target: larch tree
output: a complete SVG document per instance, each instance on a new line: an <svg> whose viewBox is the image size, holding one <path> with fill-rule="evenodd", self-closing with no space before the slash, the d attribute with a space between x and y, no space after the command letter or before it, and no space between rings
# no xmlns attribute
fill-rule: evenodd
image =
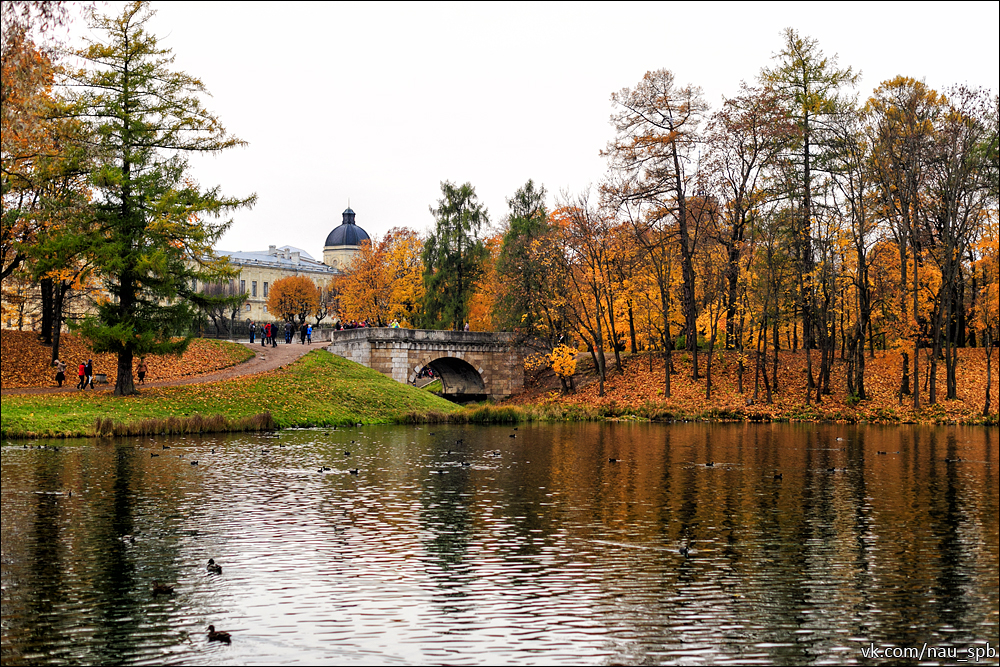
<svg viewBox="0 0 1000 667"><path fill-rule="evenodd" d="M533 250L533 244L549 232L548 215L545 205L546 190L529 179L507 202L509 210L496 264L497 274L503 277L497 297L494 318L502 328L521 331L531 338L545 325L543 313L537 312L533 293L544 281L545 266Z"/></svg>
<svg viewBox="0 0 1000 667"><path fill-rule="evenodd" d="M146 2L132 2L116 18L91 13L90 26L103 37L76 53L87 65L67 75L66 82L81 117L93 128L97 166L90 179L95 192L94 213L87 225L87 255L110 298L97 304L97 315L85 319L80 328L96 351L117 354L116 397L135 393L132 362L137 355L179 353L188 346L194 305L206 298L195 291L198 282L209 283L228 277L228 263L214 256L213 246L232 221L222 217L237 209L251 205L256 197L236 198L223 196L218 186L203 190L190 176L186 155L193 153L215 153L245 144L227 133L217 118L204 108L199 96L207 94L201 80L171 69L173 57L145 28L153 13Z"/></svg>
<svg viewBox="0 0 1000 667"><path fill-rule="evenodd" d="M920 372L919 353L921 334L920 295L923 236L920 230L926 217L926 198L924 194L929 176L928 162L933 149L934 123L943 110L945 100L935 91L922 82L908 77L896 77L880 84L868 101L865 108L873 139L872 169L879 192L878 201L882 217L888 221L898 247L900 279L899 302L903 325L913 345L913 369L911 386L907 352L903 352L903 367L899 395L900 403L905 393L912 393L913 408L920 409ZM908 265L906 252L908 245L912 253L912 310L908 306L906 290Z"/></svg>
<svg viewBox="0 0 1000 667"><path fill-rule="evenodd" d="M699 221L687 206L697 168L695 162L702 120L708 108L698 87L678 85L671 70L649 71L636 87L611 94L616 111L611 120L618 134L602 154L609 158L609 168L619 176L615 188L605 188L605 196L611 195L618 206L646 204L647 214L628 218L639 225L634 230L641 243L653 238L658 242L666 238L668 227L676 227L675 237L679 248L682 278L682 300L685 322L684 330L686 347L693 355L693 376L698 378L697 343L697 315L693 261Z"/></svg>
<svg viewBox="0 0 1000 667"><path fill-rule="evenodd" d="M461 330L469 315L469 302L483 273L483 264L487 251L482 235L489 223L487 210L478 200L473 187L469 182L459 186L446 181L441 183L442 197L438 203L438 208L430 208L436 220L435 229L425 241L422 256L425 292L423 299L423 325L427 328L451 327L455 331Z"/></svg>
<svg viewBox="0 0 1000 667"><path fill-rule="evenodd" d="M816 175L822 171L822 161L829 135L828 125L842 107L841 89L855 85L858 77L850 68L838 69L835 56L830 59L824 55L816 40L799 35L794 29L788 28L783 32L785 45L774 57L776 65L761 71L762 82L775 93L796 127L797 139L786 154L791 170L789 198L795 203L793 238L798 266L798 307L802 321L804 344L807 356L807 398L815 385L811 353L815 343L816 306L812 281L815 264L812 243L812 232L815 221Z"/></svg>

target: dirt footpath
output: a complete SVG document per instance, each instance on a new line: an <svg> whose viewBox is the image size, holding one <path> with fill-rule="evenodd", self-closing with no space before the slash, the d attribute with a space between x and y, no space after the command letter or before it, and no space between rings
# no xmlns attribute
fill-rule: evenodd
<svg viewBox="0 0 1000 667"><path fill-rule="evenodd" d="M255 357L234 366L209 373L138 385L140 389L145 386L152 387L176 386L214 382L242 376L267 372L289 364L313 349L320 349L325 346L321 343L306 345L295 343L289 344L279 343L277 347L265 346L243 342L243 345L255 353ZM68 377L63 387L23 388L2 389L2 395L47 394L81 391L75 388L75 378ZM94 391L112 391L114 387L114 375L108 374L108 384L99 384L94 386Z"/></svg>

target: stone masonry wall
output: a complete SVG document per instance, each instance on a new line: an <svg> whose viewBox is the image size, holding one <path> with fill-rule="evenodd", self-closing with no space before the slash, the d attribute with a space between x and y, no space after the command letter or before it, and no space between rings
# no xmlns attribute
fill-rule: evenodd
<svg viewBox="0 0 1000 667"><path fill-rule="evenodd" d="M486 394L495 400L507 397L523 386L523 359L518 350L512 346L512 334L497 332L461 332L403 329L367 328L332 333L329 351L372 368L401 383L412 383L421 368L435 360L442 360L441 364L447 366L447 359L460 359L472 366L482 379ZM456 386L448 387L454 393L479 393L470 386ZM450 376L453 385L462 383L458 375Z"/></svg>

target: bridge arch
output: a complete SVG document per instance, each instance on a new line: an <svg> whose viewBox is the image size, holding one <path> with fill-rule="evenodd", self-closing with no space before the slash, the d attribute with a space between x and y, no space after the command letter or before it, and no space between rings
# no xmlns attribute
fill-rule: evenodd
<svg viewBox="0 0 1000 667"><path fill-rule="evenodd" d="M500 400L507 397L523 386L523 359L511 333L499 332L473 332L379 328L365 328L333 332L327 350L374 369L401 383L414 383L416 374L425 366L430 366L441 376L445 395L454 400L489 398Z"/></svg>
<svg viewBox="0 0 1000 667"><path fill-rule="evenodd" d="M416 364L408 379L408 383L414 383L417 374L423 367L430 367L442 383L442 394L447 398L458 401L467 400L482 400L486 398L488 381L484 374L486 369L478 369L467 361L456 356L443 356L439 353L429 355Z"/></svg>

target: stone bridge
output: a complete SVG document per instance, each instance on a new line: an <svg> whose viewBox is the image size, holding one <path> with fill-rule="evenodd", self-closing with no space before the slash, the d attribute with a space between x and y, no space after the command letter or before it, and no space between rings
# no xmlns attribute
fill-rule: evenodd
<svg viewBox="0 0 1000 667"><path fill-rule="evenodd" d="M513 334L502 332L476 332L381 328L364 328L332 332L330 345L326 349L333 353L374 369L401 383L415 384L417 372L428 365L441 380L445 397L455 400L500 399L508 397L523 386L523 359L519 350L513 343Z"/></svg>

